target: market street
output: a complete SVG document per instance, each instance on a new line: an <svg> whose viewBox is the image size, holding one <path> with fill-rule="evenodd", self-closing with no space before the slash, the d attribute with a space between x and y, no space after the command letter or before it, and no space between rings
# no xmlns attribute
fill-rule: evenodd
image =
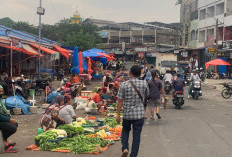
<svg viewBox="0 0 232 157"><path fill-rule="evenodd" d="M149 124L145 124L142 134L142 138L139 156L144 157L156 156L163 157L218 157L228 157L232 156L231 148L232 142L231 130L232 128L231 120L232 116L231 110L232 106L231 100L225 100L220 95L220 91L215 90L210 87L204 87L203 88L204 99L202 100L185 99L185 103L182 110L175 110L171 102L166 111L162 109L161 112L162 120L154 122L149 121ZM17 147L20 151L16 154L4 154L0 156L19 157L28 157L35 156L33 157L48 156L52 157L75 156L95 156L93 155L79 155L50 152L37 151L28 151L24 149L34 142L33 137L36 133L36 130L39 126L39 121L40 115L39 113L35 115L26 115L14 116L15 119L19 120L19 127L17 133L10 139L17 142ZM118 157L121 153L121 148L120 140L106 151L100 154L101 157L109 157L107 156ZM84 116L84 111L79 111L78 116ZM92 82L91 86L93 86L99 82Z"/></svg>

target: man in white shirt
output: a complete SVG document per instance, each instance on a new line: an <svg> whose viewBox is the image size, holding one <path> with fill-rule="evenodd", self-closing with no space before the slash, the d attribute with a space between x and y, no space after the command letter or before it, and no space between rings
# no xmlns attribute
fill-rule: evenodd
<svg viewBox="0 0 232 157"><path fill-rule="evenodd" d="M173 78L173 77L169 70L167 70L165 75L164 76L164 81L167 82L168 81L171 85Z"/></svg>

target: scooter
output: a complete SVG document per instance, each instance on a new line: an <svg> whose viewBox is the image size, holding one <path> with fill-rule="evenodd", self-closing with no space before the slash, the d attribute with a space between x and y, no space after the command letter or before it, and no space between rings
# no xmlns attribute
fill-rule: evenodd
<svg viewBox="0 0 232 157"><path fill-rule="evenodd" d="M25 82L21 80L16 80L18 81L12 80L11 85L12 83L12 89L11 93L15 93L15 95L17 95L21 96L26 99L28 98L29 94L30 85Z"/></svg>
<svg viewBox="0 0 232 157"><path fill-rule="evenodd" d="M191 81L191 73L187 73L186 75L185 82L186 85L190 85Z"/></svg>
<svg viewBox="0 0 232 157"><path fill-rule="evenodd" d="M177 109L181 109L181 108L184 104L184 96L183 91L177 91L174 96L173 103Z"/></svg>
<svg viewBox="0 0 232 157"><path fill-rule="evenodd" d="M201 88L201 84L200 80L195 80L194 82L193 80L192 88L193 86L191 95L193 99L198 100L199 96L203 95L202 94Z"/></svg>
<svg viewBox="0 0 232 157"><path fill-rule="evenodd" d="M172 88L172 85L168 82L170 81L166 81L164 86L164 90L166 94L169 94L171 92Z"/></svg>
<svg viewBox="0 0 232 157"><path fill-rule="evenodd" d="M228 99L232 96L232 86L226 83L223 83L223 87L224 86L222 91L221 94L223 98Z"/></svg>
<svg viewBox="0 0 232 157"><path fill-rule="evenodd" d="M40 96L41 95L41 91L44 90L45 90L45 88L49 85L49 81L46 79L44 80L36 80L36 82L33 82L33 84L31 88L34 89L35 89L35 94L36 96Z"/></svg>

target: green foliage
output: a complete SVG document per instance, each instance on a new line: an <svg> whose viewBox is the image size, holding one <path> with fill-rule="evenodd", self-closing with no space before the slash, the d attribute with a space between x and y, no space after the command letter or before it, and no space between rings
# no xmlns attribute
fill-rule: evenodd
<svg viewBox="0 0 232 157"><path fill-rule="evenodd" d="M57 23L53 25L43 24L42 27L42 37L47 38L65 45L74 47L74 46L78 45L80 51L83 51L96 47L97 44L101 43L101 38L98 33L98 29L97 26L90 24L84 24L80 25L72 24L71 23L70 19L62 19ZM29 33L36 35L38 35L38 28L29 24L28 22L24 22L20 21L16 22L7 17L8 18L4 18L0 19L0 25L3 25L7 27L13 28L13 29Z"/></svg>

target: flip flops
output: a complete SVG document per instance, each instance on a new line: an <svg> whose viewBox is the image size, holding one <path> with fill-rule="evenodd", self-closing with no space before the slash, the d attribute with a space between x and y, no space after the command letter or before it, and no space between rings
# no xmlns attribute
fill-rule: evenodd
<svg viewBox="0 0 232 157"><path fill-rule="evenodd" d="M16 143L15 142L13 143L8 143L9 148L10 146L15 147Z"/></svg>
<svg viewBox="0 0 232 157"><path fill-rule="evenodd" d="M17 153L18 151L19 150L15 149L11 146L6 146L5 149L5 153Z"/></svg>

